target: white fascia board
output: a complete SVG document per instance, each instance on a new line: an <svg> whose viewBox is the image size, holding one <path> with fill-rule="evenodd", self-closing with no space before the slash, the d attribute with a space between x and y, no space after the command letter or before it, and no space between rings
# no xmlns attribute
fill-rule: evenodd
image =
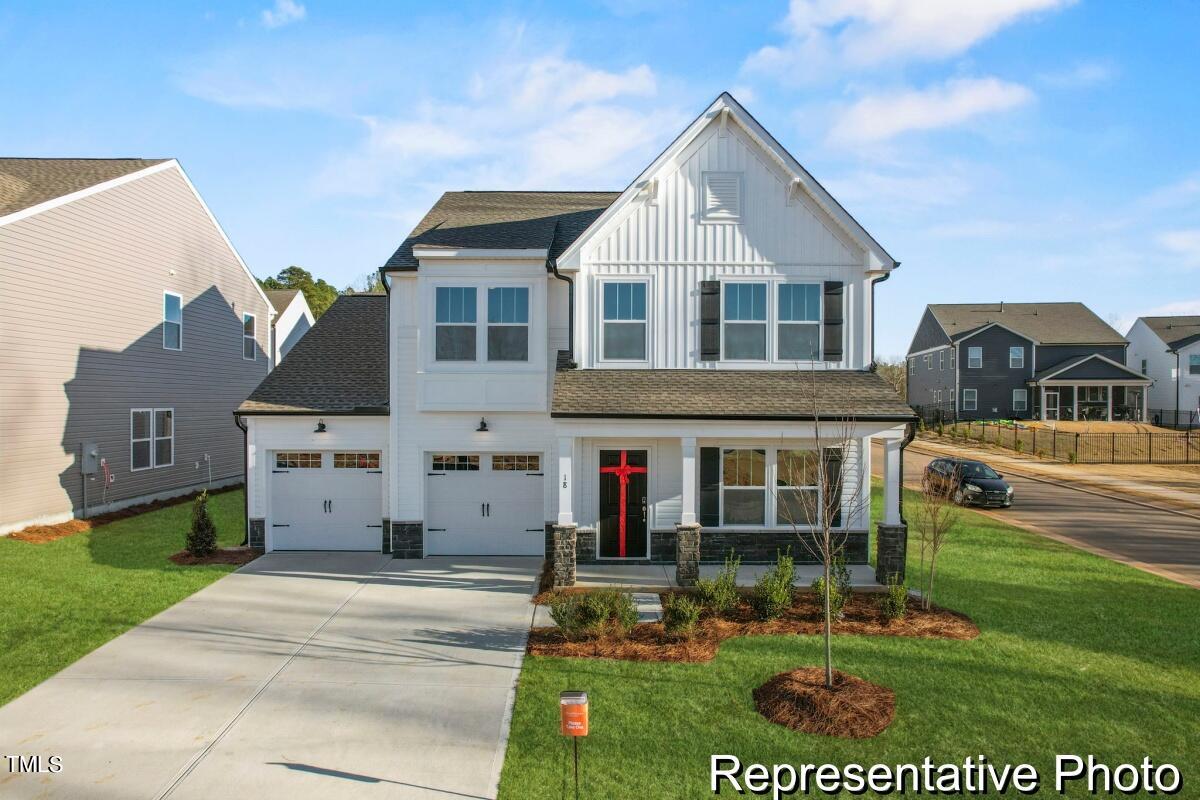
<svg viewBox="0 0 1200 800"><path fill-rule="evenodd" d="M946 349L951 349L954 345L952 344L945 344L906 354L908 358L916 357L935 352Z"/></svg>
<svg viewBox="0 0 1200 800"><path fill-rule="evenodd" d="M471 248L442 248L422 247L416 246L412 251L414 256L418 259L496 259L515 260L546 259L549 253L548 249L493 249Z"/></svg>
<svg viewBox="0 0 1200 800"><path fill-rule="evenodd" d="M644 184L666 165L670 163L714 120L719 119L723 125L731 118L744 130L754 143L789 175L867 254L867 270L889 271L899 265L799 162L793 157L728 93L723 93L701 114L648 166L631 182L621 194L559 257L560 262L576 258L584 243L602 231L626 206L640 195Z"/></svg>
<svg viewBox="0 0 1200 800"><path fill-rule="evenodd" d="M1043 343L1025 334L1016 331L998 322L992 322L976 329L954 341L957 343L961 343L993 327L999 327L1018 337L1026 340L1038 346Z"/></svg>
<svg viewBox="0 0 1200 800"><path fill-rule="evenodd" d="M161 163L106 181L85 188L74 192L56 197L4 216L0 216L0 226L10 224L46 211L132 181L178 166L178 162L174 159L170 159Z"/></svg>

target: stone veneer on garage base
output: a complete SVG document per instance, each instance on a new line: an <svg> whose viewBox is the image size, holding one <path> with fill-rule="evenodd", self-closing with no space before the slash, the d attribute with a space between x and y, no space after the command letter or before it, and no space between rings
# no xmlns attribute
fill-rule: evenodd
<svg viewBox="0 0 1200 800"><path fill-rule="evenodd" d="M419 521L391 522L391 551L393 558L412 559L423 558L423 522Z"/></svg>
<svg viewBox="0 0 1200 800"><path fill-rule="evenodd" d="M265 519L248 519L247 544L251 549L260 550L265 550Z"/></svg>

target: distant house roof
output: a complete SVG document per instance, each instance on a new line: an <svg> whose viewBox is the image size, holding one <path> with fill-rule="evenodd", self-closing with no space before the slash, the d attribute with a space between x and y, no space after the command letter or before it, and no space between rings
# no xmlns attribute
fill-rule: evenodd
<svg viewBox="0 0 1200 800"><path fill-rule="evenodd" d="M480 249L546 249L552 259L558 256L619 196L619 192L582 191L578 192L546 191L460 191L444 193L384 265L385 270L413 271L417 269L418 261L413 254L413 247Z"/></svg>
<svg viewBox="0 0 1200 800"><path fill-rule="evenodd" d="M1107 358L1097 353L1091 353L1073 358L1039 371L1030 381L1037 384L1051 379L1057 382L1073 380L1109 380L1124 384L1149 385L1153 382L1144 375L1124 365Z"/></svg>
<svg viewBox="0 0 1200 800"><path fill-rule="evenodd" d="M1200 341L1200 316L1157 316L1141 318L1150 329L1172 349L1184 346L1195 341Z"/></svg>
<svg viewBox="0 0 1200 800"><path fill-rule="evenodd" d="M0 216L10 214L159 164L170 159L141 159L131 158L109 159L69 158L5 158L0 158Z"/></svg>
<svg viewBox="0 0 1200 800"><path fill-rule="evenodd" d="M1126 340L1085 305L1077 302L1035 303L1004 303L975 304L930 304L929 309L951 340L957 340L987 325L995 323L1042 344L1126 344Z"/></svg>
<svg viewBox="0 0 1200 800"><path fill-rule="evenodd" d="M341 295L313 327L295 345L281 362L238 408L237 414L387 414L388 400L387 329L387 299L385 294Z"/></svg>
<svg viewBox="0 0 1200 800"><path fill-rule="evenodd" d="M560 370L555 374L551 416L602 418L812 420L814 415L831 420L850 417L859 420L911 421L915 414L883 377L873 372L842 370L820 370L812 372L749 370L643 369Z"/></svg>
<svg viewBox="0 0 1200 800"><path fill-rule="evenodd" d="M265 290L265 293L277 314L281 314L290 304L297 295L301 294L301 290L293 289L287 290Z"/></svg>

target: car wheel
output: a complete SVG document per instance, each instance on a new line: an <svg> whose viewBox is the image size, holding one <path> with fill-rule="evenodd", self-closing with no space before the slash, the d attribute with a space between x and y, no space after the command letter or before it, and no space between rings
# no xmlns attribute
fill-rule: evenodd
<svg viewBox="0 0 1200 800"><path fill-rule="evenodd" d="M965 495L962 489L956 489L953 495L953 500L956 505L963 506L965 503Z"/></svg>

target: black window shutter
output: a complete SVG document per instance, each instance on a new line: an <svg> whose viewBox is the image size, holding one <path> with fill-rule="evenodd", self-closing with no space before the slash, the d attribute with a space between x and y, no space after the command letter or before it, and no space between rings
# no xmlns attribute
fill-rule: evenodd
<svg viewBox="0 0 1200 800"><path fill-rule="evenodd" d="M709 527L717 527L720 523L719 517L720 501L719 495L720 489L720 449L716 447L700 447L700 481L699 504L699 521L702 526Z"/></svg>
<svg viewBox="0 0 1200 800"><path fill-rule="evenodd" d="M843 455L840 448L824 448L822 455L822 460L825 467L825 474L826 478L824 490L829 499L823 503L823 507L836 509L832 522L833 527L840 527L842 523L841 502L842 484L844 477L842 470L842 461Z"/></svg>
<svg viewBox="0 0 1200 800"><path fill-rule="evenodd" d="M841 361L843 357L843 308L844 284L840 281L825 281L824 286L823 317L824 331L824 361Z"/></svg>
<svg viewBox="0 0 1200 800"><path fill-rule="evenodd" d="M720 359L721 286L719 281L701 281L700 286L700 361L716 361Z"/></svg>

